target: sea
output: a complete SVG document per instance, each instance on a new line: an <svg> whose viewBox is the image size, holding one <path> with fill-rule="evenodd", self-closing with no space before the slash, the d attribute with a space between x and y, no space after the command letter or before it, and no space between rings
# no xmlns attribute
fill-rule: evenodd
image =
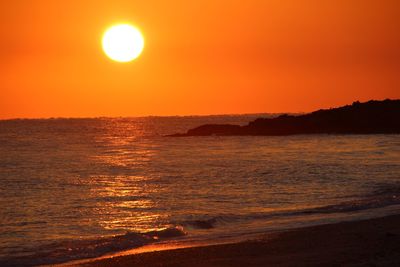
<svg viewBox="0 0 400 267"><path fill-rule="evenodd" d="M185 132L189 129L203 124L224 123L244 125L257 118L275 116L270 114L209 116L64 119L24 119L0 121L0 266L30 266L60 263L106 255L158 243L178 242L211 242L307 226L377 217L400 213L400 135L322 135L166 137L166 135Z"/></svg>

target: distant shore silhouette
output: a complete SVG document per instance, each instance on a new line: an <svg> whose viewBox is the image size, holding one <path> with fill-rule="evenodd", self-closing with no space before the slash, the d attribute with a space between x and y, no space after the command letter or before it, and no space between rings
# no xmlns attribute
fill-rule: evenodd
<svg viewBox="0 0 400 267"><path fill-rule="evenodd" d="M319 110L314 112L302 115L281 115L275 118L259 118L244 126L225 124L207 124L189 130L185 133L179 133L168 136L172 137L199 136L209 136L213 135L220 136L228 136L247 135L260 136L258 135L273 136L291 135L302 134L400 134L400 100L392 100L388 99L381 101L372 100L364 103L356 102L352 104L336 108Z"/></svg>

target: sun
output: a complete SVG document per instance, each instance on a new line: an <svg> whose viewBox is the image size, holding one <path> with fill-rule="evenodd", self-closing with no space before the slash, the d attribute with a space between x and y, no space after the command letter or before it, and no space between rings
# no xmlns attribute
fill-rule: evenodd
<svg viewBox="0 0 400 267"><path fill-rule="evenodd" d="M108 57L115 61L120 62L127 62L131 61L135 59L142 53L144 46L144 40L143 36L139 30L135 27L131 25L127 24L119 24L111 27L106 30L103 36L102 41L102 46L103 50Z"/></svg>

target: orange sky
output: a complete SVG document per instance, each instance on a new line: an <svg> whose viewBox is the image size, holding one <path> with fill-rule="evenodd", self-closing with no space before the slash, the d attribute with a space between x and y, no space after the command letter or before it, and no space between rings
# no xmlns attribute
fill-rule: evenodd
<svg viewBox="0 0 400 267"><path fill-rule="evenodd" d="M0 118L33 117L75 117L209 114L307 111L371 99L400 98L400 0L334 0L330 1L268 0L206 0L198 1L176 0L143 1L125 0L102 1L76 0L63 1L43 0L0 1ZM123 64L111 61L101 51L101 37L106 28L118 22L130 22L140 28L147 41L143 53L136 61Z"/></svg>

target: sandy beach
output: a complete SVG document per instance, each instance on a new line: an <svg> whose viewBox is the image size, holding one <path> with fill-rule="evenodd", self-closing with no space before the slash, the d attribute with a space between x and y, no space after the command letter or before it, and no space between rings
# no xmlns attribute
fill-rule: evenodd
<svg viewBox="0 0 400 267"><path fill-rule="evenodd" d="M70 264L69 266L101 267L106 266L229 266L400 266L400 214L386 217L361 221L347 222L296 229L277 233L264 234L257 241L249 241L231 244L217 245L149 252L94 260L89 262L77 264Z"/></svg>

